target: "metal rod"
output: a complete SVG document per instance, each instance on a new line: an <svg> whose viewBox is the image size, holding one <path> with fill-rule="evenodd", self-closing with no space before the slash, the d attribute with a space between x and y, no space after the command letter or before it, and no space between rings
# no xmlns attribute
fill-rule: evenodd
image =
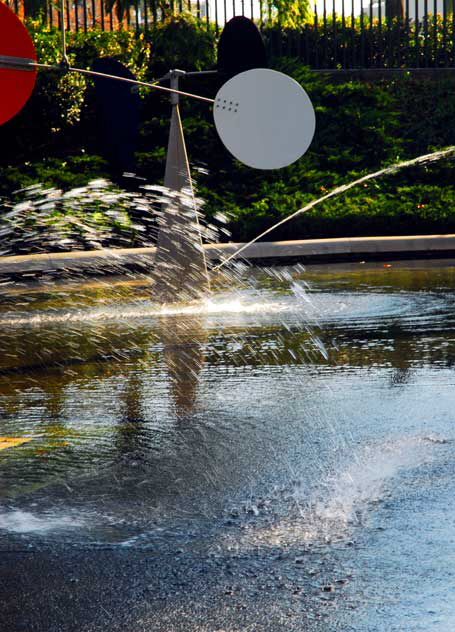
<svg viewBox="0 0 455 632"><path fill-rule="evenodd" d="M438 32L437 16L438 18L437 9L437 0L434 0L433 5L433 64L430 64L436 67L439 65L438 52L438 40L437 36Z"/></svg>
<svg viewBox="0 0 455 632"><path fill-rule="evenodd" d="M327 39L328 39L327 24L327 11L326 0L323 0L323 64L322 68L328 68L327 54L328 50Z"/></svg>
<svg viewBox="0 0 455 632"><path fill-rule="evenodd" d="M79 32L79 12L78 1L80 0L74 0L74 6L75 26L75 31L78 32Z"/></svg>
<svg viewBox="0 0 455 632"><path fill-rule="evenodd" d="M351 5L351 22L350 20L351 28L351 67L354 68L356 67L356 58L357 48L355 38L355 11L354 0L352 0Z"/></svg>
<svg viewBox="0 0 455 632"><path fill-rule="evenodd" d="M383 66L383 57L382 53L383 49L382 30L382 0L378 0L378 32L379 36L378 59L378 67Z"/></svg>
<svg viewBox="0 0 455 632"><path fill-rule="evenodd" d="M215 103L215 100L191 93L164 87L153 83L144 82L125 78L98 72L70 67L69 71L77 72L81 74L85 74L91 76L97 76L103 78L118 80L124 82L156 89L169 93L174 93L179 95L197 99L209 103Z"/></svg>
<svg viewBox="0 0 455 632"><path fill-rule="evenodd" d="M87 33L87 26L88 28L87 21L87 0L83 0L82 8L83 10L83 25L84 33Z"/></svg>
<svg viewBox="0 0 455 632"><path fill-rule="evenodd" d="M447 41L447 1L443 0L443 10L442 29L443 27L442 45L444 53L444 66L446 67L448 66Z"/></svg>
<svg viewBox="0 0 455 632"><path fill-rule="evenodd" d="M369 30L368 28L370 43L373 42L374 31L373 30L373 0L369 0ZM375 67L374 47L369 54L369 63L370 67Z"/></svg>
<svg viewBox="0 0 455 632"><path fill-rule="evenodd" d="M34 71L36 66L36 62L32 59L13 57L12 56L0 55L0 68L6 68L27 71Z"/></svg>
<svg viewBox="0 0 455 632"><path fill-rule="evenodd" d="M342 57L342 64L345 69L346 67L346 58L347 60L346 51L346 44L345 40L346 32L346 23L345 4L345 0L342 0L342 4L341 29L341 36L340 41Z"/></svg>
<svg viewBox="0 0 455 632"><path fill-rule="evenodd" d="M139 30L139 13L140 9L139 5L138 0L136 0L134 7L135 17L135 26L136 34Z"/></svg>
<svg viewBox="0 0 455 632"><path fill-rule="evenodd" d="M65 16L65 0L60 0L60 16L61 34L62 56L62 60L65 64L69 61L67 59L66 44L66 39Z"/></svg>
<svg viewBox="0 0 455 632"><path fill-rule="evenodd" d="M424 11L423 24L424 46L424 67L428 67L428 0L424 0Z"/></svg>
<svg viewBox="0 0 455 632"><path fill-rule="evenodd" d="M405 58L404 62L408 66L411 60L409 53L411 40L410 42L410 38L411 33L410 26L410 0L405 0L405 25L404 36Z"/></svg>
<svg viewBox="0 0 455 632"><path fill-rule="evenodd" d="M414 32L415 40L415 67L420 67L419 39L419 4L418 0L415 0L415 11L414 26L415 34Z"/></svg>
<svg viewBox="0 0 455 632"><path fill-rule="evenodd" d="M455 58L454 54L455 48L455 11L452 11L452 59L451 63L454 64L455 62Z"/></svg>
<svg viewBox="0 0 455 632"><path fill-rule="evenodd" d="M206 75L213 75L218 73L218 70L209 70L205 71L193 71L185 72L184 76L187 77L194 77Z"/></svg>
<svg viewBox="0 0 455 632"><path fill-rule="evenodd" d="M360 64L363 68L365 65L365 32L364 17L364 13L363 0L360 0Z"/></svg>
<svg viewBox="0 0 455 632"><path fill-rule="evenodd" d="M385 45L385 49L386 53L385 55L386 65L391 68L392 64L393 52L392 33L393 19L390 13L392 12L386 10L385 13L386 26Z"/></svg>
<svg viewBox="0 0 455 632"><path fill-rule="evenodd" d="M64 71L66 70L90 76L116 80L131 84L138 85L184 96L196 99L213 104L216 100L198 95L157 85L156 83L150 83L98 72L95 71L71 67L66 68L59 65L54 65L38 63L33 60L22 58L17 58L6 56L0 56L0 67L13 68L26 71L35 68L42 68L52 70Z"/></svg>
<svg viewBox="0 0 455 632"><path fill-rule="evenodd" d="M143 7L144 9L143 16L144 30L147 31L148 29L148 15L147 4L147 0L144 0Z"/></svg>

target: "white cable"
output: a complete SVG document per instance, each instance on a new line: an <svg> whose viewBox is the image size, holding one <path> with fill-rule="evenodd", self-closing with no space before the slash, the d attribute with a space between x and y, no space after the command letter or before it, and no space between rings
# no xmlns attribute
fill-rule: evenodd
<svg viewBox="0 0 455 632"><path fill-rule="evenodd" d="M42 68L50 70L65 71L67 70L90 76L116 80L131 84L138 85L163 91L169 93L173 93L192 98L213 104L215 100L195 94L169 88L152 83L140 81L85 69L82 69L69 66L67 68L63 65L49 64L39 63L31 59L20 58L16 58L4 55L0 55L0 67L9 68L28 70L35 68Z"/></svg>

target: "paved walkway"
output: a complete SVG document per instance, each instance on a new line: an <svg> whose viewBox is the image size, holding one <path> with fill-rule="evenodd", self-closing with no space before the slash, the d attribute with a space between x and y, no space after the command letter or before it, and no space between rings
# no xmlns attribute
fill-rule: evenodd
<svg viewBox="0 0 455 632"><path fill-rule="evenodd" d="M300 258L304 261L310 262L314 259L330 261L338 258L351 257L384 258L403 255L451 257L455 255L455 234L447 235L422 235L394 237L365 237L266 242L258 242L248 247L241 255L245 259L252 260L259 259ZM117 249L48 254L42 254L0 257L0 276L12 275L16 274L62 272L118 273L129 267L138 267L148 269L153 265L156 248ZM222 260L237 251L244 244L232 243L205 245L206 256L211 260Z"/></svg>

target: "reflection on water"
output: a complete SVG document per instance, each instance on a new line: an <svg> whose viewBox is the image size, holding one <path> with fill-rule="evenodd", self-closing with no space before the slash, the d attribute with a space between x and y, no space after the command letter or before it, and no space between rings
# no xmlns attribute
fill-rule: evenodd
<svg viewBox="0 0 455 632"><path fill-rule="evenodd" d="M173 307L168 311L150 302L150 288L146 280L67 286L57 286L53 295L46 287L18 293L16 286L0 295L2 327L0 343L4 352L0 358L0 408L3 418L3 434L35 436L34 442L6 456L2 469L8 483L1 488L6 496L50 481L115 462L117 456L156 450L154 459L184 440L174 428L174 421L190 419L207 438L208 427L221 433L225 422L228 430L213 441L231 441L232 425L258 425L265 404L267 419L272 410L283 408L276 397L295 397L313 388L318 375L387 367L389 386L395 388L412 384L414 370L423 366L451 366L455 349L450 333L453 317L451 288L455 285L455 276L451 267L419 270L372 267L346 271L333 267L303 271L299 267L247 272L248 282L227 293L223 289L208 302ZM316 334L321 323L324 341L330 356L321 355L322 344ZM428 291L432 279L437 291ZM305 292L308 281L312 292ZM233 407L240 417L231 414Z"/></svg>
<svg viewBox="0 0 455 632"><path fill-rule="evenodd" d="M24 542L33 546L62 541L93 546L153 547L208 551L215 556L227 551L319 551L321 565L329 554L340 564L364 557L370 570L364 573L367 583L380 572L374 564L388 562L400 578L397 553L377 538L389 523L404 525L413 505L425 514L426 530L438 522L420 496L424 492L437 505L445 489L455 489L452 463L455 337L455 267L437 264L431 268L407 261L387 269L378 264L243 271L233 289L225 289L222 278L210 302L176 306L166 311L152 302L150 287L145 279L49 288L34 286L29 292L5 287L0 295L0 394L1 436L31 437L33 441L0 452L0 546L7 549ZM403 535L400 542L411 551L412 543Z"/></svg>
<svg viewBox="0 0 455 632"><path fill-rule="evenodd" d="M200 375L204 362L203 347L207 340L207 332L204 327L203 317L191 316L183 320L173 317L160 317L158 325L159 338L163 346L163 352L168 371L175 411L178 418L184 418L192 413L195 405Z"/></svg>

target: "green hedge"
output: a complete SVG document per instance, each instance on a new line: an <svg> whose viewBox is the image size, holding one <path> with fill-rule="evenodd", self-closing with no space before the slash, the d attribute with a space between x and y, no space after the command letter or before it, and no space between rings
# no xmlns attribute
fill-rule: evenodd
<svg viewBox="0 0 455 632"><path fill-rule="evenodd" d="M455 144L455 83L450 81L416 81L410 75L393 81L370 83L355 81L335 82L311 72L294 59L280 58L274 61L275 67L295 77L307 90L316 108L317 126L315 138L307 154L295 164L281 171L261 172L245 167L230 156L217 137L207 105L197 101L183 100L182 111L189 155L199 194L206 202L203 210L209 219L220 212L228 216L233 239L245 240L335 187L387 165ZM36 183L65 190L86 184L93 178L110 177L109 166L98 154L91 82L75 75L40 72L36 90L26 107L17 117L0 128L0 146L5 148L0 157L0 194L11 201L22 198L15 190ZM326 202L312 211L295 219L270 235L269 239L445 232L455 232L455 164L448 160L425 167L413 168L368 184ZM126 32L111 33L93 32L69 36L68 49L71 63L87 68L98 55L111 55L124 62L142 79L154 80L173 66L189 70L214 67L216 35L199 27L195 21L180 16L160 25L147 38ZM169 113L168 98L154 91L143 89L142 94L142 126L137 156L138 174L152 184L160 184L163 172ZM37 46L40 61L56 62L59 56L58 33L31 22L30 27ZM220 84L217 78L189 79L182 88L213 97Z"/></svg>

